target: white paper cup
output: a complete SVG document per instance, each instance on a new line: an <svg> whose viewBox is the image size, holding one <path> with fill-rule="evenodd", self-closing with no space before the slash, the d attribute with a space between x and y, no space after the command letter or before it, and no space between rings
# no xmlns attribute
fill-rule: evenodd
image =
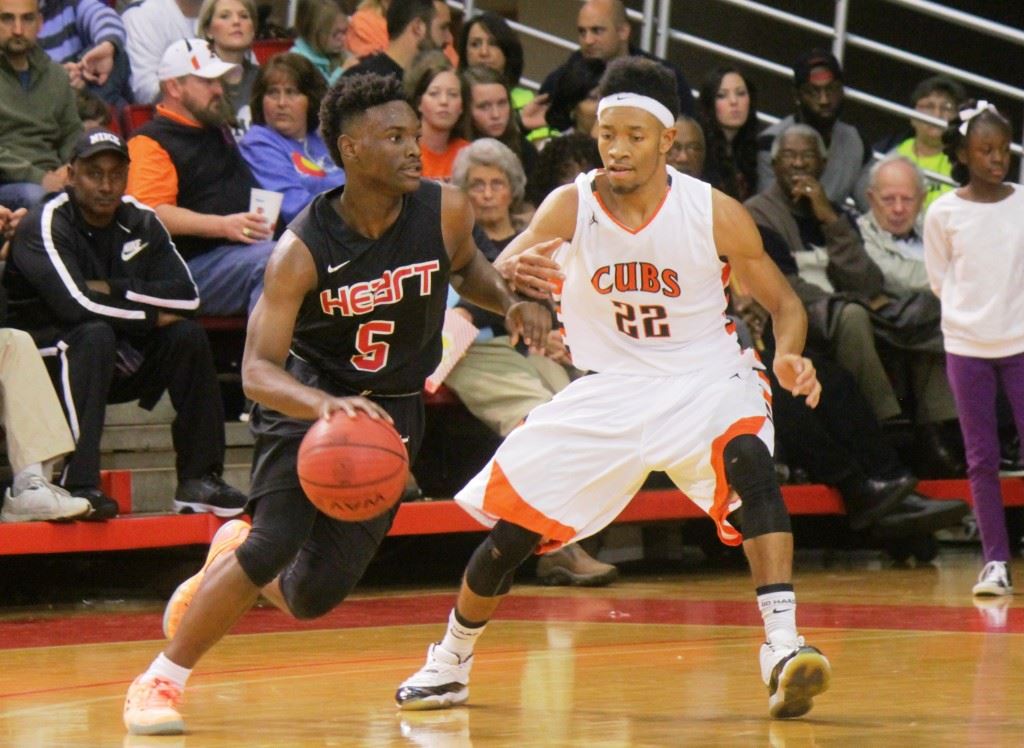
<svg viewBox="0 0 1024 748"><path fill-rule="evenodd" d="M249 211L258 213L264 216L271 231L275 229L278 219L283 199L283 193L261 189L253 188L251 192Z"/></svg>

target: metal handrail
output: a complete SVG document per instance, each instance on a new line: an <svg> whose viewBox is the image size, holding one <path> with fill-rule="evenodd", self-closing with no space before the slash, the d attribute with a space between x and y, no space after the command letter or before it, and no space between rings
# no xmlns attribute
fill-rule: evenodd
<svg viewBox="0 0 1024 748"><path fill-rule="evenodd" d="M787 77L793 75L790 68L729 46L706 40L702 38L672 29L669 33L672 39L741 61L751 66ZM894 103L861 90L847 86L843 88L845 97L891 113L928 122L943 127L947 125L947 121L923 113L906 106ZM1011 144L1011 150L1019 155L1023 152L1020 144Z"/></svg>
<svg viewBox="0 0 1024 748"><path fill-rule="evenodd" d="M971 14L946 7L927 0L884 0L890 4L902 6L965 27L1018 44L1024 45L1024 32L1002 24L975 16Z"/></svg>

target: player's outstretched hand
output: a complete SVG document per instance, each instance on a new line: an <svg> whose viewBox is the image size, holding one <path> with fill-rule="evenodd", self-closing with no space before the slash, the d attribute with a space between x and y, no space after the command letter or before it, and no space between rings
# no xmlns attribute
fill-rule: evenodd
<svg viewBox="0 0 1024 748"><path fill-rule="evenodd" d="M545 300L549 299L563 277L560 265L550 257L562 244L563 240L559 238L534 245L520 253L499 262L495 266L510 285L518 292L530 297Z"/></svg>
<svg viewBox="0 0 1024 748"><path fill-rule="evenodd" d="M525 342L532 352L543 355L546 349L546 341L551 328L551 311L547 306L534 302L523 301L514 304L507 310L505 325L510 335L510 343L515 346L520 338Z"/></svg>
<svg viewBox="0 0 1024 748"><path fill-rule="evenodd" d="M338 411L344 412L348 417L354 417L361 412L367 414L372 418L385 420L389 423L393 423L391 416L376 403L363 397L358 396L344 397L336 397L325 395L319 409L319 417L327 421Z"/></svg>
<svg viewBox="0 0 1024 748"><path fill-rule="evenodd" d="M774 372L782 387L796 396L802 395L806 397L806 402L809 407L815 407L820 399L821 385L817 378L814 366L810 359L793 354L780 354L775 357L773 368Z"/></svg>

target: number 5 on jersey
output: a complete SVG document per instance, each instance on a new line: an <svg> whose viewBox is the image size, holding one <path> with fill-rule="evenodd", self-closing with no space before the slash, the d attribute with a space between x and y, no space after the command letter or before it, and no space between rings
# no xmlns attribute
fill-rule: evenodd
<svg viewBox="0 0 1024 748"><path fill-rule="evenodd" d="M358 329L356 336L355 346L358 353L350 358L352 365L360 371L373 372L381 371L387 364L389 355L390 343L378 338L392 334L395 330L395 322L390 320L374 320L362 324Z"/></svg>

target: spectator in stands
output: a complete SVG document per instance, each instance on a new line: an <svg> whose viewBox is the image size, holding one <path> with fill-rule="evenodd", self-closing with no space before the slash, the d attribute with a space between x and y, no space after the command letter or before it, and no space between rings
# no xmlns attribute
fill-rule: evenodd
<svg viewBox="0 0 1024 748"><path fill-rule="evenodd" d="M220 479L224 456L224 414L212 356L204 330L189 318L199 306L196 286L168 234L153 211L124 196L130 155L124 141L109 131L95 130L83 134L72 152L68 189L31 210L22 220L15 235L4 283L10 297L10 323L29 332L47 355L50 373L68 417L76 445L61 481L72 494L89 500L95 518L108 518L117 514L117 504L99 489L99 451L106 403L139 400L142 407L152 408L166 389L177 414L172 430L179 481L173 505L180 510L210 511L224 517L242 513L247 498Z"/></svg>
<svg viewBox="0 0 1024 748"><path fill-rule="evenodd" d="M550 97L546 94L538 96L531 90L520 85L524 62L523 48L518 36L503 17L489 10L475 16L463 25L459 38L457 48L461 69L478 65L492 68L503 75L509 88L513 110L519 119L519 124L530 140L534 142L549 137L554 133L547 126L545 118Z"/></svg>
<svg viewBox="0 0 1024 748"><path fill-rule="evenodd" d="M459 151L470 143L459 135L464 129L462 124L463 104L460 81L447 57L439 51L428 51L418 57L405 81L405 90L411 105L420 117L421 130L420 147L423 178L447 181L451 178L454 160Z"/></svg>
<svg viewBox="0 0 1024 748"><path fill-rule="evenodd" d="M827 357L810 352L822 386L822 396L816 408L807 408L802 398L795 397L779 385L771 366L775 345L767 312L749 297L734 293L734 306L754 333L754 340L771 382L778 455L789 468L804 468L812 481L835 487L841 494L850 526L857 531L869 531L875 540L902 546L946 527L954 526L970 511L963 501L932 501L913 491L918 479L900 461L896 451L886 438L852 376L842 367ZM774 255L785 272L797 272L791 255Z"/></svg>
<svg viewBox="0 0 1024 748"><path fill-rule="evenodd" d="M676 121L676 135L667 155L668 164L683 173L698 179L703 179L706 152L706 143L703 130L700 124L697 120L686 115L681 115Z"/></svg>
<svg viewBox="0 0 1024 748"><path fill-rule="evenodd" d="M348 27L345 36L346 45L351 54L357 58L362 58L384 51L389 43L386 16L387 11L391 0L362 0L349 20Z"/></svg>
<svg viewBox="0 0 1024 748"><path fill-rule="evenodd" d="M227 121L237 140L248 130L252 120L250 102L254 83L259 72L252 50L255 34L256 8L253 0L204 0L198 16L198 35L207 41L212 52L222 60L235 64L237 68L223 77L222 81Z"/></svg>
<svg viewBox="0 0 1024 748"><path fill-rule="evenodd" d="M622 0L587 0L580 9L577 18L577 27L580 49L572 53L563 65L551 72L545 79L540 90L541 94L551 94L550 108L547 119L549 125L558 130L568 129L571 125L565 114L570 110L558 102L556 91L558 82L573 61L580 58L597 59L605 63L623 56L639 56L657 61L672 72L676 80L682 113L694 116L695 110L691 88L680 68L673 63L656 57L630 44L630 26Z"/></svg>
<svg viewBox="0 0 1024 748"><path fill-rule="evenodd" d="M839 362L853 374L880 421L898 418L901 408L875 346L872 322L864 306L854 303L834 303L836 291L852 294L870 304L883 294L883 275L868 256L848 214L829 200L821 180L826 164L826 148L818 132L808 125L791 124L776 137L771 153L776 174L768 187L745 203L757 223L767 250L775 257L788 256L794 260L787 277L808 310L808 342L833 354Z"/></svg>
<svg viewBox="0 0 1024 748"><path fill-rule="evenodd" d="M859 194L858 183L872 153L857 128L839 120L844 98L843 73L836 57L824 49L812 49L798 59L793 68L797 112L763 131L758 140L758 190L765 191L776 180L771 150L776 136L794 123L804 123L817 131L825 144L827 161L821 181L829 202L841 205L849 198Z"/></svg>
<svg viewBox="0 0 1024 748"><path fill-rule="evenodd" d="M54 468L62 456L73 451L74 442L32 337L22 331L0 327L0 397L3 426L7 443L7 454L13 475L12 485L5 493L0 521L9 522L68 519L86 516L91 510L91 504L85 499L70 496L65 490L51 483ZM26 211L23 207L15 212L0 204L0 259L6 260L9 252L8 242ZM6 295L0 292L0 309L6 308Z"/></svg>
<svg viewBox="0 0 1024 748"><path fill-rule="evenodd" d="M197 36L198 18L202 0L138 0L125 7L122 18L127 34L127 48L131 66L131 85L135 101L138 105L155 103L161 93L158 69L164 53L171 44L182 39L189 39Z"/></svg>
<svg viewBox="0 0 1024 748"><path fill-rule="evenodd" d="M503 438L523 421L533 408L548 401L569 383L567 354L558 332L554 330L545 356L512 347L501 316L461 302L456 309L480 330L478 337L444 380L474 416ZM513 223L512 213L524 197L526 177L515 153L494 138L481 138L473 142L456 157L453 183L465 193L473 207L477 225L486 233L486 241L480 241L481 250L492 263L501 251L520 231ZM610 583L617 575L616 567L595 560L575 544L539 559L537 573L541 581L556 584L586 584L592 586Z"/></svg>
<svg viewBox="0 0 1024 748"><path fill-rule="evenodd" d="M252 98L253 125L239 143L239 148L254 177L262 188L282 193L281 222L288 224L317 194L345 183L345 171L331 159L327 146L318 132L320 103L327 89L321 75L305 57L290 52L273 56L261 69L255 83Z"/></svg>
<svg viewBox="0 0 1024 748"><path fill-rule="evenodd" d="M383 75L396 75L401 81L419 53L431 50L441 50L451 42L450 12L446 4L433 0L391 0L387 13L389 44L385 51L365 58L347 70L345 74L355 74L371 72Z"/></svg>
<svg viewBox="0 0 1024 748"><path fill-rule="evenodd" d="M706 139L706 158L703 171L704 179L714 187L742 202L758 192L758 131L756 90L747 78L736 67L720 66L711 71L701 86L699 98L700 117Z"/></svg>
<svg viewBox="0 0 1024 748"><path fill-rule="evenodd" d="M121 18L113 8L100 0L41 0L40 9L43 19L38 43L53 60L64 65L72 85L77 90L86 89L97 95L107 103L120 106L132 101L130 82L131 70L126 51L126 32Z"/></svg>
<svg viewBox="0 0 1024 748"><path fill-rule="evenodd" d="M890 291L926 290L930 288L924 261L924 247L922 235L923 209L926 194L925 177L909 157L893 152L871 166L866 196L871 210L860 216L857 222L867 253L880 269L884 277L885 288Z"/></svg>
<svg viewBox="0 0 1024 748"><path fill-rule="evenodd" d="M462 70L462 97L466 111L465 124L466 138L471 141L484 137L495 138L512 150L520 160L525 173L532 174L538 151L519 129L516 118L512 116L511 97L504 77L490 67L476 66Z"/></svg>
<svg viewBox="0 0 1024 748"><path fill-rule="evenodd" d="M84 518L93 510L87 499L72 496L64 489L51 483L54 468L63 456L72 452L75 445L56 396L32 337L24 331L2 327L0 331L0 386L2 422L6 437L6 451L13 475L12 486L5 491L0 519L3 523ZM6 209L0 208L0 227Z"/></svg>
<svg viewBox="0 0 1024 748"><path fill-rule="evenodd" d="M897 153L891 153L871 166L867 194L870 211L856 219L865 250L883 274L883 290L887 296L902 297L915 292L931 295L924 259L924 246L922 236L922 207L925 195L924 176L911 160ZM916 439L921 461L918 467L919 474L926 477L960 477L964 471L956 406L946 375L944 357L919 351L908 358L912 391L918 396L917 411L918 425ZM936 333L939 324L935 319Z"/></svg>
<svg viewBox="0 0 1024 748"><path fill-rule="evenodd" d="M330 85L342 74L348 57L345 45L345 33L348 28L348 18L336 0L299 0L295 25L297 37L291 51L308 59Z"/></svg>
<svg viewBox="0 0 1024 748"><path fill-rule="evenodd" d="M1011 406L1018 434L1024 436L1024 307L1020 290L1024 281L1024 186L1004 183L1010 168L1013 130L1009 121L985 100L963 108L942 139L953 165L953 178L963 186L937 199L926 216L924 230L925 260L931 287L942 300L942 325L950 384L955 394L967 455L969 481L980 533L985 564L973 589L974 595L1003 596L1013 592L1009 566L1011 552L999 479L1000 450L996 416L997 392L1001 387Z"/></svg>
<svg viewBox="0 0 1024 748"><path fill-rule="evenodd" d="M913 134L895 145L895 152L906 157L921 169L952 178L952 163L943 150L942 139L944 128L921 120L911 119ZM960 106L967 98L966 91L958 82L943 76L932 76L919 83L911 94L911 106L922 113L948 121L955 119ZM927 189L923 210L927 209L935 199L953 189L951 185L926 176Z"/></svg>
<svg viewBox="0 0 1024 748"><path fill-rule="evenodd" d="M110 107L99 97L87 90L76 91L75 97L76 109L82 124L83 131L98 128L110 129L113 119Z"/></svg>
<svg viewBox="0 0 1024 748"><path fill-rule="evenodd" d="M539 206L554 189L562 185L572 183L578 175L601 166L601 161L596 142L591 136L575 133L555 138L548 142L538 155L536 164L527 185L527 197L534 206Z"/></svg>
<svg viewBox="0 0 1024 748"><path fill-rule="evenodd" d="M0 124L0 203L14 209L36 205L47 193L62 189L66 183L68 157L81 128L76 108L74 93L65 70L36 44L42 20L36 0L0 0Z"/></svg>
<svg viewBox="0 0 1024 748"><path fill-rule="evenodd" d="M605 67L604 60L580 57L567 63L564 74L559 78L552 95L553 105L548 111L553 121L569 120L571 127L564 133L573 132L595 137L596 133L598 94L598 86Z"/></svg>
<svg viewBox="0 0 1024 748"><path fill-rule="evenodd" d="M224 124L222 77L237 67L216 58L202 39L182 39L171 45L163 55L158 73L164 95L153 120L141 127L128 143L132 158L129 174L128 193L153 208L173 237L199 287L203 314L218 316L242 315L252 308L262 290L263 269L273 247L272 236L274 227L268 225L262 215L249 210L252 187L259 187Z"/></svg>

